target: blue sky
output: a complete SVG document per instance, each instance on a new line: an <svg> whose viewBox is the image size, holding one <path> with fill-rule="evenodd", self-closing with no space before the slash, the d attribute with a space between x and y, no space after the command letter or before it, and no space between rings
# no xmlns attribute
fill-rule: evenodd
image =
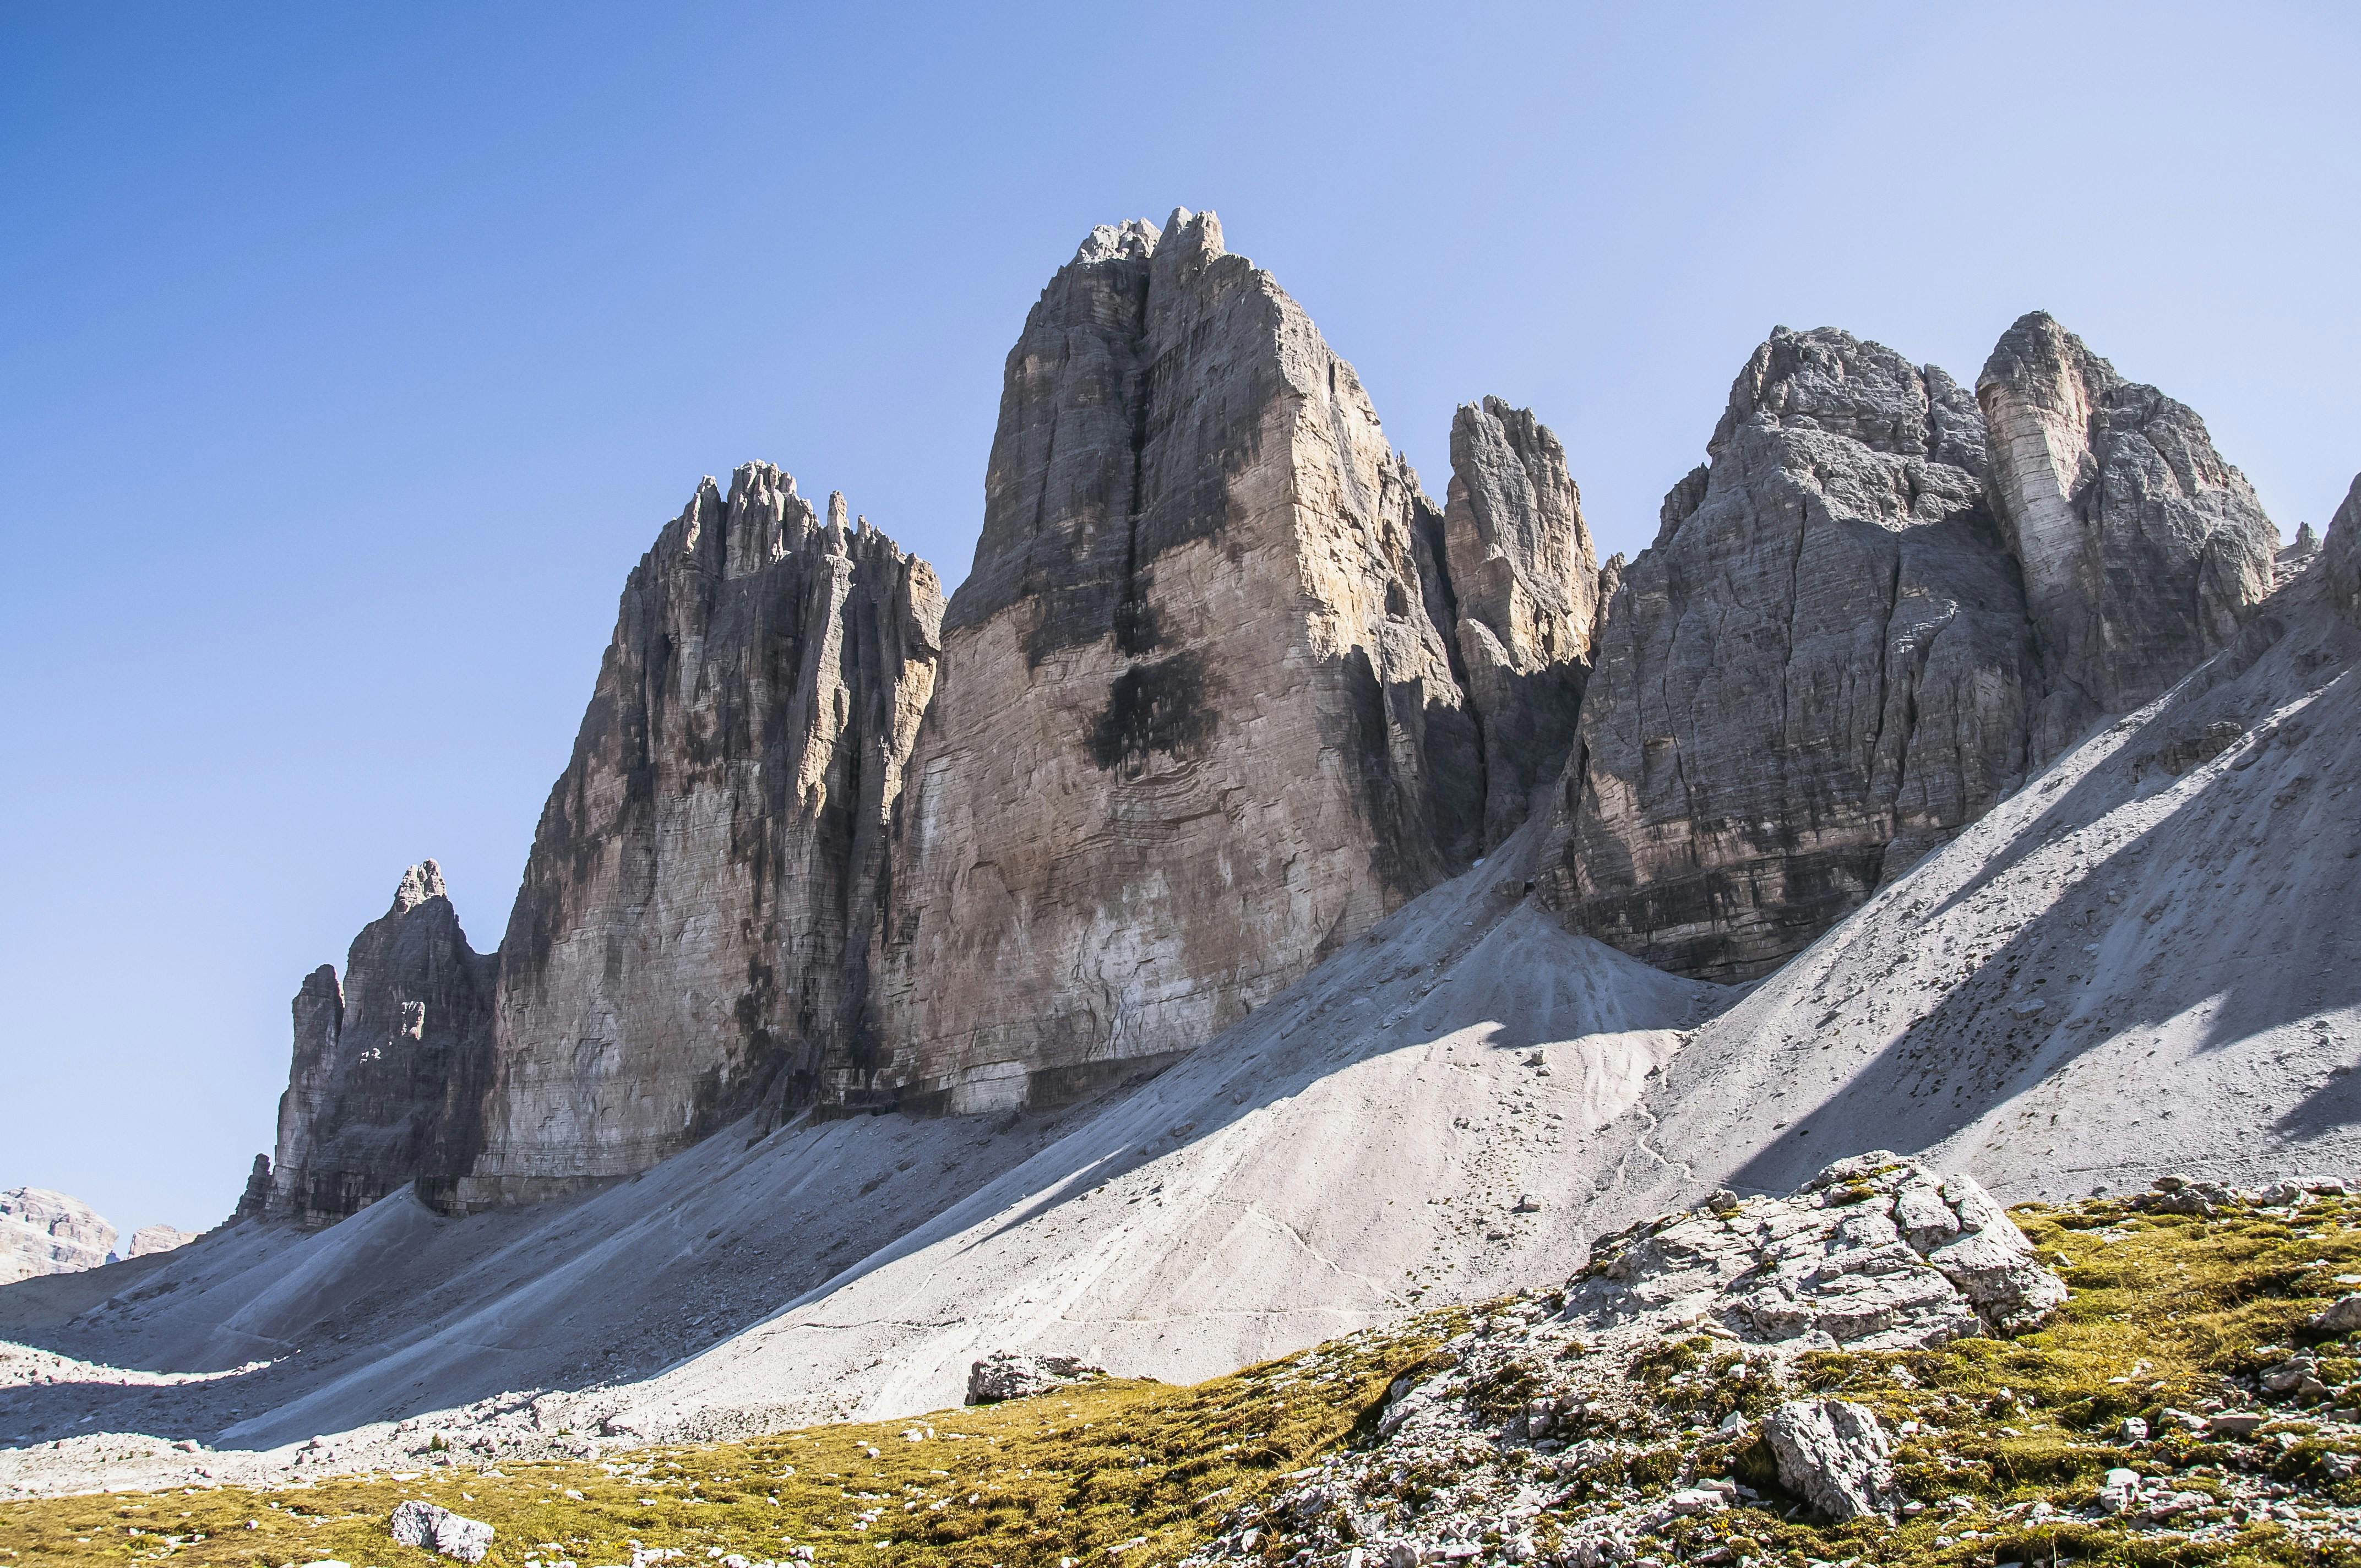
<svg viewBox="0 0 2361 1568"><path fill-rule="evenodd" d="M1699 457L1736 369L1772 325L1841 325L1971 380L1995 337L2022 311L2048 308L2124 370L2194 405L2284 529L2325 520L2361 461L2359 13L2350 6L1318 5L631 6L582 4L8 7L0 25L0 693L15 723L0 828L0 1181L73 1191L122 1224L216 1222L271 1135L296 983L384 908L406 863L439 856L478 948L497 944L544 795L564 762L628 569L703 475L760 455L862 511L957 581L972 554L1002 360L1038 289L1093 223L1201 206L1310 310L1439 497L1453 405L1492 391L1534 408L1565 440L1602 552L1644 545L1664 489Z"/></svg>

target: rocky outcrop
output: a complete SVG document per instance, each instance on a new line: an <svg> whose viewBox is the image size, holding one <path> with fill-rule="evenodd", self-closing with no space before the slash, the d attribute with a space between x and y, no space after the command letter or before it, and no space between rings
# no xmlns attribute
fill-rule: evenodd
<svg viewBox="0 0 2361 1568"><path fill-rule="evenodd" d="M265 1216L324 1224L357 1212L430 1169L445 1168L472 1125L474 1096L489 1047L495 958L475 953L461 927L436 861L429 860L407 869L387 914L363 929L349 948L343 982L325 964L306 977L292 1003L294 1042L289 1088L281 1098Z"/></svg>
<svg viewBox="0 0 2361 1568"><path fill-rule="evenodd" d="M2356 476L2345 499L2334 516L2321 552L2326 591L2336 610L2348 622L2361 627L2361 476Z"/></svg>
<svg viewBox="0 0 2361 1568"><path fill-rule="evenodd" d="M1832 1398L1806 1398L1784 1402L1763 1418L1762 1433L1772 1453L1781 1485L1826 1518L1839 1521L1866 1517L1892 1518L1905 1501L1895 1481L1893 1438L1872 1409L1855 1402Z"/></svg>
<svg viewBox="0 0 2361 1568"><path fill-rule="evenodd" d="M140 1227L133 1233L129 1245L124 1255L128 1259L175 1250L197 1239L198 1233L186 1232L167 1224L159 1223Z"/></svg>
<svg viewBox="0 0 2361 1568"><path fill-rule="evenodd" d="M1835 330L1780 331L1758 349L1736 382L1702 466L1667 496L1655 544L1624 568L1598 634L1574 754L1560 785L1539 891L1578 928L1677 973L1725 981L1761 975L1803 947L1890 875L1980 816L2024 775L2033 652L2022 598L1987 505L1983 421L1973 400L1943 372Z"/></svg>
<svg viewBox="0 0 2361 1568"><path fill-rule="evenodd" d="M970 1406L1027 1397L1104 1375L1104 1369L1067 1355L1030 1355L1003 1351L972 1363L964 1401Z"/></svg>
<svg viewBox="0 0 2361 1568"><path fill-rule="evenodd" d="M909 768L879 995L889 1058L840 1085L848 1102L966 1111L1051 1101L1167 1058L1208 1038L1477 850L1484 806L1476 728L1451 671L1433 508L1384 435L1356 377L1267 272L1226 251L1214 216L1180 210L1161 231L1141 221L1097 230L1041 294L1008 358L974 566L946 614L941 685Z"/></svg>
<svg viewBox="0 0 2361 1568"><path fill-rule="evenodd" d="M2322 538L2309 522L2299 524L2296 539L2276 552L2273 566L2273 591L2290 585L2321 556Z"/></svg>
<svg viewBox="0 0 2361 1568"><path fill-rule="evenodd" d="M82 1200L43 1188L12 1188L0 1194L0 1286L49 1273L71 1273L115 1262L115 1229Z"/></svg>
<svg viewBox="0 0 2361 1568"><path fill-rule="evenodd" d="M642 1169L761 1104L808 1104L835 1073L857 1072L879 1052L867 1008L867 969L887 871L887 834L911 746L934 684L942 600L933 570L831 498L824 521L778 468L752 463L735 470L727 497L708 477L631 575L570 764L549 795L500 951L493 1035L473 1124L454 1119L447 1157L421 1190L448 1209L528 1199Z"/></svg>
<svg viewBox="0 0 2361 1568"><path fill-rule="evenodd" d="M2036 755L2044 759L2070 744L2097 716L2136 708L2230 641L2250 610L2272 590L2278 537L2244 476L2219 456L2200 417L2151 387L2128 382L2047 313L2022 317L2000 340L1977 382L1977 397L1992 431L1992 488L2000 521L2021 568L2028 610L2038 639L2047 691L2035 727Z"/></svg>
<svg viewBox="0 0 2361 1568"><path fill-rule="evenodd" d="M1456 652L1481 736L1486 790L1484 841L1496 846L1527 818L1536 789L1555 781L1572 741L1599 601L1600 574L1562 444L1532 413L1489 397L1456 411L1451 438L1452 474L1444 517L1448 586L1455 599Z"/></svg>
<svg viewBox="0 0 2361 1568"><path fill-rule="evenodd" d="M102 1266L114 1260L112 1250L118 1235L116 1228L79 1200L49 1190L22 1187L0 1192L0 1285L36 1276L73 1272Z"/></svg>

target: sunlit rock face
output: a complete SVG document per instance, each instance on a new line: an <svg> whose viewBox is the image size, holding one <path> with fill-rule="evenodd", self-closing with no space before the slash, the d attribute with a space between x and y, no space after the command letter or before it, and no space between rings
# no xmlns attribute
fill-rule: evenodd
<svg viewBox="0 0 2361 1568"><path fill-rule="evenodd" d="M1758 348L1737 380L1703 466L1672 489L1653 546L1624 567L1598 639L1575 751L1560 787L1539 887L1577 928L1683 975L1731 981L1763 974L1805 946L1895 871L1980 816L2024 775L2034 652L2022 594L1986 499L1984 422L1972 399L1943 372L1836 330L1781 331Z"/></svg>
<svg viewBox="0 0 2361 1568"><path fill-rule="evenodd" d="M1453 593L1459 667L1479 725L1486 785L1484 839L1496 846L1527 818L1537 789L1554 783L1564 766L1578 713L1599 599L1600 572L1562 444L1532 412L1488 397L1456 411L1450 441L1453 468L1444 517L1446 575Z"/></svg>
<svg viewBox="0 0 2361 1568"><path fill-rule="evenodd" d="M874 1056L866 969L886 871L886 839L907 756L934 683L942 598L932 569L832 499L824 521L777 468L752 463L736 470L727 496L708 478L632 573L571 762L548 798L501 948L491 1050L481 1065L478 1124L452 1126L445 1159L421 1184L432 1201L462 1208L536 1196L645 1168L762 1103L807 1104L834 1070Z"/></svg>
<svg viewBox="0 0 2361 1568"><path fill-rule="evenodd" d="M2129 382L2045 313L2032 313L2017 321L1997 344L1978 381L1977 395L1992 432L1991 488L2004 532L2019 563L2048 687L2036 726L2036 754L2044 759L2075 741L2096 717L2140 707L2230 641L2248 614L2274 587L2278 535L2244 476L2221 457L2197 413L2151 387Z"/></svg>
<svg viewBox="0 0 2361 1568"><path fill-rule="evenodd" d="M1045 289L1008 358L974 566L946 614L941 685L909 768L880 981L887 1059L839 1080L846 1101L972 1110L1059 1099L1200 1044L1478 850L1485 803L1477 735L1452 668L1436 510L1387 440L1356 377L1269 275L1225 250L1216 219L1180 210L1161 230L1141 221L1097 230Z"/></svg>

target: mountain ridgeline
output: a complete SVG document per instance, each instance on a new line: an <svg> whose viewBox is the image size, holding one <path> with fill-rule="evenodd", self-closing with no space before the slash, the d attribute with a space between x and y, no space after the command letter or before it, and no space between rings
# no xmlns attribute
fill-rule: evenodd
<svg viewBox="0 0 2361 1568"><path fill-rule="evenodd" d="M2125 379L2045 314L2009 328L1973 388L1838 330L1775 331L1741 369L1701 466L1671 488L1652 548L1598 564L1562 444L1534 415L1489 397L1457 411L1443 505L1390 445L1359 379L1270 275L1228 251L1212 213L1098 228L1042 292L1007 360L973 569L946 604L934 572L831 497L825 518L765 463L702 485L631 575L572 759L550 795L499 951L474 952L431 861L406 872L391 910L302 984L274 1160L260 1163L240 1212L326 1223L407 1184L446 1213L531 1201L640 1172L728 1124L872 1112L962 1113L1046 1106L1152 1074L1245 1016L1400 905L1541 819L1532 896L1570 927L1683 976L1730 982L1768 973L2107 717L2143 704L2230 641L2291 567L2250 488L2185 406ZM2361 503L2349 503L2310 562L2353 582Z"/></svg>

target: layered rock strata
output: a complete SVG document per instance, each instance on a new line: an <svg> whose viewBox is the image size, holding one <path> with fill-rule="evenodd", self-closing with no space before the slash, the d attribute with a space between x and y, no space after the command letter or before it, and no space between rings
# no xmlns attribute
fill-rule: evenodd
<svg viewBox="0 0 2361 1568"><path fill-rule="evenodd" d="M1269 275L1225 250L1215 217L1180 210L1162 231L1140 221L1098 230L1042 292L1008 361L974 566L945 616L943 680L910 765L879 996L891 1057L840 1085L847 1101L965 1111L1053 1100L1192 1047L1280 990L1322 957L1473 855L1481 839L1484 792L1476 728L1451 669L1433 510L1385 436L1356 377Z"/></svg>
<svg viewBox="0 0 2361 1568"><path fill-rule="evenodd" d="M277 1142L262 1210L266 1216L323 1224L348 1215L410 1182L424 1168L445 1166L467 1151L452 1147L471 1127L480 1069L489 1047L495 956L476 954L462 929L437 863L430 859L406 871L387 914L362 929L349 948L343 980L326 964L306 977L291 1004L294 1043L289 1086L280 1104Z"/></svg>
<svg viewBox="0 0 2361 1568"><path fill-rule="evenodd" d="M762 1103L808 1103L832 1073L860 1071L881 1053L867 1005L867 966L887 872L887 836L910 750L934 685L943 601L933 569L831 499L824 521L775 466L752 463L735 470L727 497L708 478L631 575L571 762L547 800L503 943L478 1126L456 1126L451 1155L421 1186L433 1201L453 1208L525 1199L642 1169Z"/></svg>
<svg viewBox="0 0 2361 1568"><path fill-rule="evenodd" d="M1977 382L1977 397L1992 431L1991 482L2000 521L2019 565L2048 686L2036 726L2036 753L2046 759L2071 742L2097 716L2136 708L2230 641L2250 610L2273 589L2278 535L2244 476L2221 457L2196 412L2150 387L2129 382L2045 313L2021 317L2000 340Z"/></svg>
<svg viewBox="0 0 2361 1568"><path fill-rule="evenodd" d="M1480 729L1486 788L1484 840L1496 846L1527 818L1536 789L1555 782L1574 736L1600 595L1600 573L1562 444L1532 412L1490 397L1456 410L1451 438L1452 474L1444 515L1445 554L1460 667Z"/></svg>
<svg viewBox="0 0 2361 1568"><path fill-rule="evenodd" d="M80 1200L49 1190L27 1187L0 1191L0 1285L36 1276L81 1271L111 1262L118 1230Z"/></svg>
<svg viewBox="0 0 2361 1568"><path fill-rule="evenodd" d="M1540 892L1579 928L1676 973L1731 981L1767 972L1861 901L1882 879L1980 816L2023 776L2034 653L2022 598L1987 504L1984 422L1972 399L1944 373L1837 330L1780 331L1756 351L1736 382L1702 466L1667 496L1655 544L1624 568L1596 646L1574 754L1559 786Z"/></svg>

